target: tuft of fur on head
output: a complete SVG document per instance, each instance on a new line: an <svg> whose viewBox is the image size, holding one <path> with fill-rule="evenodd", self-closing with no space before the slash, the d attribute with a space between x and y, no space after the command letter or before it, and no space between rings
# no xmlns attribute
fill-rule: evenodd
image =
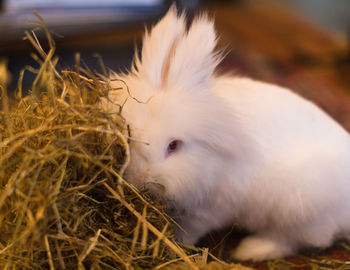
<svg viewBox="0 0 350 270"><path fill-rule="evenodd" d="M124 104L125 99L134 99L142 103L145 103L156 94L176 88L182 88L186 91L201 91L210 88L212 74L223 57L221 53L215 50L217 39L214 27L214 22L205 14L198 15L193 21L191 25L187 28L186 18L184 13L179 14L174 4L162 19L149 31L146 30L143 38L141 56L136 51L130 73L126 74L118 74L114 73L110 75L112 88L123 88L125 91L111 91L109 98L113 101L120 101L119 104ZM126 91L125 83L129 87Z"/></svg>
<svg viewBox="0 0 350 270"><path fill-rule="evenodd" d="M215 52L216 40L216 35L213 21L205 14L196 17L187 30L186 26L185 13L178 15L174 4L165 16L152 28L150 32L146 31L143 40L143 45L140 59L135 53L135 59L132 71L133 75L148 82L154 88L165 90L175 85L182 84L191 87L207 82L218 64L221 60L221 55Z"/></svg>

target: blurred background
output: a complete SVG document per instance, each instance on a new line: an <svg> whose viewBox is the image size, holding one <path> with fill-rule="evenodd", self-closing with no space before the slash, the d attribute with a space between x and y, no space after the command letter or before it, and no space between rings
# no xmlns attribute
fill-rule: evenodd
<svg viewBox="0 0 350 270"><path fill-rule="evenodd" d="M228 72L251 77L289 87L317 103L350 130L350 0L221 0L215 1L193 0L174 0L179 9L185 9L190 16L199 11L206 10L215 18L217 30L220 38L219 47L226 48L227 56L219 68L220 72ZM63 68L74 66L75 53L79 52L85 63L91 68L101 72L97 54L102 58L106 67L118 71L125 71L132 61L135 45L139 45L145 27L155 23L166 11L173 1L159 0L0 0L0 61L6 59L12 77L10 89L15 89L20 71L26 65L38 66L29 53L36 51L28 40L23 40L25 30L30 30L38 25L38 20L32 13L36 9L45 20L56 41L57 53L60 59L59 65ZM34 76L26 71L24 78L24 89L29 88ZM42 46L46 46L44 35L36 32Z"/></svg>

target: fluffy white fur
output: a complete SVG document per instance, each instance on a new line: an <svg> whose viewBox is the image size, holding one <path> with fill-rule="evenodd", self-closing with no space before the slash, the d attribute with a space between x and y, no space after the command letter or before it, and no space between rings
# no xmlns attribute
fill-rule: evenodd
<svg viewBox="0 0 350 270"><path fill-rule="evenodd" d="M128 84L129 92L122 83L123 89L110 93L110 100L125 104L122 113L131 128L131 162L126 173L127 179L137 187L150 189L165 200L169 206L175 208L179 222L186 232L178 230L177 237L185 243L194 243L207 232L235 223L251 231L252 235L243 240L232 255L239 260L259 260L277 258L292 254L303 246L326 247L331 244L335 236L349 232L350 226L350 138L345 130L316 106L285 88L245 78L229 77L216 77L213 73L221 57L215 52L216 38L213 22L204 15L197 17L188 29L183 15L179 16L174 6L145 36L141 56L135 60L134 66L128 75L112 75ZM174 139L183 141L182 147L174 154L166 156L168 143ZM119 110L105 103L107 110ZM114 82L114 86L119 86L120 82Z"/></svg>

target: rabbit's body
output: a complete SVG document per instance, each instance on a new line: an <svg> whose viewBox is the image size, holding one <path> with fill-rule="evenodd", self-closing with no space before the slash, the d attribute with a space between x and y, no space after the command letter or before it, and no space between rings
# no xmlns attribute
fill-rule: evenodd
<svg viewBox="0 0 350 270"><path fill-rule="evenodd" d="M176 218L185 231L178 230L177 235L180 240L193 244L207 232L235 223L251 231L253 235L243 240L233 254L235 258L242 260L252 259L257 260L282 257L291 254L303 246L327 247L337 235L350 231L350 137L345 130L316 106L288 90L277 86L237 77L217 77L212 74L220 59L214 52L216 40L213 24L206 16L195 19L188 31L183 16L178 17L174 8L145 36L141 59L136 58L135 67L129 75L114 75L119 79L125 81L129 88L111 93L109 98L121 104L126 100L122 113L131 128L131 161L125 175L128 181L140 188L148 188L163 198L177 214ZM114 109L108 103L104 103L108 110Z"/></svg>
<svg viewBox="0 0 350 270"><path fill-rule="evenodd" d="M236 258L244 260L251 259L258 260L284 256L291 253L300 246L309 246L324 247L329 246L336 235L350 231L350 138L348 133L316 106L286 89L272 85L241 78L220 79L214 93L227 102L234 115L233 123L225 123L239 129L243 138L237 137L233 138L246 145L230 149L232 156L224 160L216 178L217 186L213 187L207 201L208 212L200 208L198 221L194 222L197 208L187 214L189 224L184 230L192 232L181 236L185 239L194 235L194 243L203 232L198 229L203 225L203 231L207 232L210 223L213 230L229 224L236 223L252 232L257 232L257 238L250 237L245 240L235 253ZM187 210L195 203L185 201ZM219 121L225 121L224 114ZM189 200L196 198L188 195Z"/></svg>

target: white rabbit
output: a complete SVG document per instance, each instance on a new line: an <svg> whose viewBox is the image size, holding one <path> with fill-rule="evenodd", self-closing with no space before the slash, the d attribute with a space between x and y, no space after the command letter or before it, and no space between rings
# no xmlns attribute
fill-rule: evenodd
<svg viewBox="0 0 350 270"><path fill-rule="evenodd" d="M179 15L173 6L165 16L144 36L141 57L136 56L133 67L129 74L114 74L111 79L113 86L124 86L119 80L124 81L128 87L110 93L109 99L120 104L125 103L121 112L131 129L131 161L125 176L128 181L140 189L148 188L161 197L180 215L177 219L184 230L177 230L177 238L186 243L193 244L207 232L236 223L250 231L252 235L244 239L233 253L233 257L239 260L260 260L278 258L295 253L301 247L328 247L336 236L350 232L350 136L344 129L315 105L285 88L245 78L230 76L217 76L213 73L222 56L216 50L216 36L213 22L205 15L197 16L187 29L185 15ZM119 109L105 103L109 111Z"/></svg>

